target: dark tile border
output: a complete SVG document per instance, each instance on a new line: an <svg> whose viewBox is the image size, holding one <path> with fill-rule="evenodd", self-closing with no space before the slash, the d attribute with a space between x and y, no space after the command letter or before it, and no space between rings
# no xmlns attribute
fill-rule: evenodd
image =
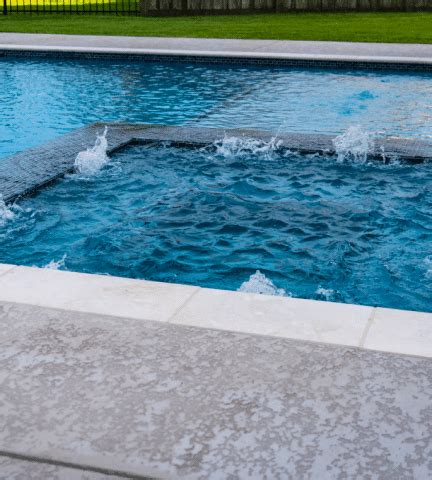
<svg viewBox="0 0 432 480"><path fill-rule="evenodd" d="M93 146L98 133L102 133L105 125L109 127L108 136L108 153L112 154L125 146L132 144L167 142L175 146L201 147L210 145L225 136L245 137L268 141L275 137L273 133L256 130L144 125L97 123L73 131L39 147L29 149L15 155L0 160L0 192L5 202L11 202L24 195L32 193L67 173L73 171L75 158L79 152ZM375 140L375 151L371 156L382 160L384 151L387 157L397 157L410 162L421 162L432 157L432 143L414 139L388 137ZM335 153L331 135L285 133L278 135L278 148L306 153L330 154Z"/></svg>
<svg viewBox="0 0 432 480"><path fill-rule="evenodd" d="M310 59L288 58L273 58L233 56L223 56L176 54L158 54L114 52L110 53L102 52L82 52L76 51L42 50L11 49L3 48L0 52L0 58L35 58L89 60L123 61L127 62L178 63L203 64L236 66L275 67L310 69L351 70L382 71L399 73L432 72L432 64L416 62L395 62L369 61Z"/></svg>

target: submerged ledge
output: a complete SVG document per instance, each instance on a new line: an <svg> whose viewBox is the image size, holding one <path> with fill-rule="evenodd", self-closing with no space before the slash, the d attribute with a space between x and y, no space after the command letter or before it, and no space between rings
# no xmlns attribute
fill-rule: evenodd
<svg viewBox="0 0 432 480"><path fill-rule="evenodd" d="M117 318L153 321L209 329L230 331L347 346L371 350L432 358L432 313L427 313L286 297L279 297L133 279L0 264L0 301L70 311L106 315Z"/></svg>
<svg viewBox="0 0 432 480"><path fill-rule="evenodd" d="M0 192L4 201L9 203L24 195L31 194L51 182L73 170L77 153L93 146L98 133L102 133L104 126L108 126L108 154L112 154L120 149L132 144L144 144L166 142L178 146L197 148L210 145L225 136L251 138L268 142L275 137L274 133L250 129L231 129L198 127L110 123L99 122L75 130L41 146L29 149L9 157L0 160ZM432 143L421 140L396 137L376 138L374 150L370 156L377 159L397 157L402 160L417 163L422 162L432 157ZM305 154L334 154L333 136L323 134L277 133L278 147L281 151L290 150Z"/></svg>

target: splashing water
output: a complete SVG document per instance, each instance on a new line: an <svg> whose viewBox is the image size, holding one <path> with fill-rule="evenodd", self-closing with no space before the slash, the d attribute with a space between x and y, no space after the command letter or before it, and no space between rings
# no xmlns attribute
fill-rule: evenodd
<svg viewBox="0 0 432 480"><path fill-rule="evenodd" d="M58 270L65 267L65 263L67 256L67 254L64 254L62 258L60 260L54 261L56 260L52 260L47 264L42 268L54 270Z"/></svg>
<svg viewBox="0 0 432 480"><path fill-rule="evenodd" d="M283 142L275 137L271 138L269 142L248 137L231 137L225 136L223 139L215 141L213 145L216 149L216 154L225 158L236 158L254 155L264 156L266 158L272 158Z"/></svg>
<svg viewBox="0 0 432 480"><path fill-rule="evenodd" d="M366 163L368 155L374 151L374 141L371 135L367 132L363 130L358 126L350 126L345 132L333 139L333 144L339 161L351 160L357 163Z"/></svg>
<svg viewBox="0 0 432 480"><path fill-rule="evenodd" d="M95 145L91 148L81 152L79 152L75 160L74 166L76 171L85 175L90 175L95 173L101 169L106 164L109 159L107 152L108 145L107 136L108 129L106 126L102 135L97 135Z"/></svg>
<svg viewBox="0 0 432 480"><path fill-rule="evenodd" d="M426 278L428 278L432 279L432 255L428 255L430 256L425 257L424 262L426 266L426 275L425 273Z"/></svg>
<svg viewBox="0 0 432 480"><path fill-rule="evenodd" d="M3 226L7 221L12 220L15 216L15 214L11 208L7 206L3 199L3 197L0 193L0 226Z"/></svg>
<svg viewBox="0 0 432 480"><path fill-rule="evenodd" d="M320 286L319 286L316 291L315 294L317 295L318 299L326 301L330 301L333 299L335 291L331 289L326 289Z"/></svg>
<svg viewBox="0 0 432 480"><path fill-rule="evenodd" d="M249 280L244 282L238 289L239 292L252 293L267 295L280 296L289 296L284 289L276 287L273 282L262 273L258 269L254 274L250 276Z"/></svg>

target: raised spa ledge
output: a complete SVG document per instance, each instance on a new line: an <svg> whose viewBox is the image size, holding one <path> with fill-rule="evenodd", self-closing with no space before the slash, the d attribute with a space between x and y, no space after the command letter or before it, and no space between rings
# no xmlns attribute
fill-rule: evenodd
<svg viewBox="0 0 432 480"><path fill-rule="evenodd" d="M94 145L97 134L101 134L107 125L108 154L112 154L130 144L162 143L167 142L175 146L200 148L209 145L227 136L252 138L267 142L275 138L275 133L250 129L231 129L196 127L99 122L75 130L41 146L29 149L1 160L0 165L0 193L5 202L12 202L20 197L34 192L69 172L73 171L75 159L78 153ZM411 162L421 162L432 157L432 143L417 139L385 137L376 139L370 156L379 159L396 157ZM334 154L333 136L323 134L277 133L278 148L282 151L291 150L306 154Z"/></svg>
<svg viewBox="0 0 432 480"><path fill-rule="evenodd" d="M432 357L432 314L294 298L270 296L124 278L0 264L0 302L32 305L40 307L110 316L116 318L127 326L128 319L152 321L217 330L221 330L362 348L363 349L427 357Z"/></svg>

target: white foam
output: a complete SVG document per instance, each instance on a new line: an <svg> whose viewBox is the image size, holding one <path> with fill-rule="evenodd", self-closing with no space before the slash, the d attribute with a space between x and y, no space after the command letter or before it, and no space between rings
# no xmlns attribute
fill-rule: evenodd
<svg viewBox="0 0 432 480"><path fill-rule="evenodd" d="M65 267L65 263L67 256L67 254L64 254L62 258L60 260L54 261L56 260L52 260L47 264L42 268L54 270L58 270Z"/></svg>
<svg viewBox="0 0 432 480"><path fill-rule="evenodd" d="M12 220L15 216L15 214L11 207L7 206L3 199L3 197L0 193L0 226L2 226L10 220Z"/></svg>
<svg viewBox="0 0 432 480"><path fill-rule="evenodd" d="M105 127L103 134L97 136L95 144L92 148L79 152L75 160L74 166L76 171L85 175L90 175L95 173L101 169L108 161L107 151L108 145L107 136L108 128Z"/></svg>
<svg viewBox="0 0 432 480"><path fill-rule="evenodd" d="M374 149L374 140L370 133L362 130L360 126L350 126L345 132L333 139L333 144L339 161L350 160L359 163L365 163L369 154L373 153Z"/></svg>
<svg viewBox="0 0 432 480"><path fill-rule="evenodd" d="M248 281L246 281L239 287L238 291L241 292L261 294L265 295L282 296L289 296L284 289L276 287L273 282L262 273L258 269L254 274L250 276Z"/></svg>
<svg viewBox="0 0 432 480"><path fill-rule="evenodd" d="M215 141L213 145L216 149L216 154L225 158L236 158L251 155L261 155L265 157L272 157L278 150L282 142L275 137L272 137L269 142L248 137L233 137L225 136L223 139Z"/></svg>
<svg viewBox="0 0 432 480"><path fill-rule="evenodd" d="M330 301L333 297L335 293L335 291L331 289L327 289L320 286L319 286L316 291L315 294L325 301Z"/></svg>
<svg viewBox="0 0 432 480"><path fill-rule="evenodd" d="M427 278L431 278L432 280L432 255L428 255L430 256L425 257L424 262L426 266L426 274L425 274Z"/></svg>

